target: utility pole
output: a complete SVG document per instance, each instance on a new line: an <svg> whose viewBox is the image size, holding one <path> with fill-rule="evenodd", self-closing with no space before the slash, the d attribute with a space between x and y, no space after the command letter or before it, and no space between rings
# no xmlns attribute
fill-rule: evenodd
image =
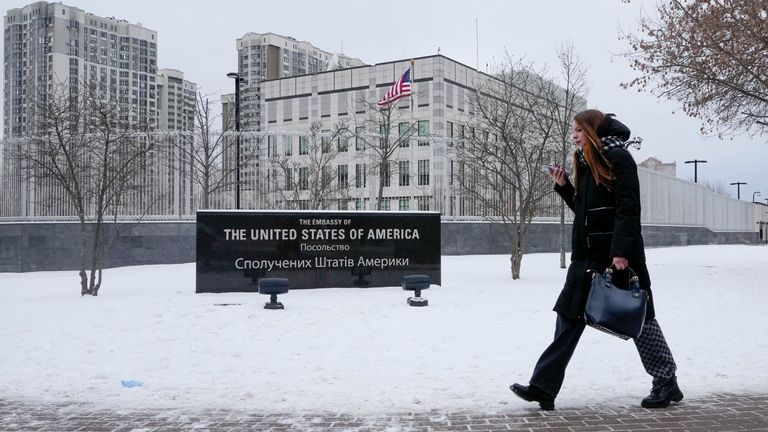
<svg viewBox="0 0 768 432"><path fill-rule="evenodd" d="M694 182L697 183L697 168L699 163L707 163L707 161L705 160L701 160L696 159L687 161L683 162L686 164L693 163L694 165Z"/></svg>
<svg viewBox="0 0 768 432"><path fill-rule="evenodd" d="M742 182L738 181L736 182L730 183L730 185L736 185L737 187L737 199L740 199L740 186L743 185L747 185L747 183L746 182Z"/></svg>

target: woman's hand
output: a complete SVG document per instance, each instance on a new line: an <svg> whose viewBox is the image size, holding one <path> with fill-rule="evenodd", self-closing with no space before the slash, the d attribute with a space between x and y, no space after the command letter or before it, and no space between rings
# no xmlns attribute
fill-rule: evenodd
<svg viewBox="0 0 768 432"><path fill-rule="evenodd" d="M613 257L612 266L618 270L623 270L627 268L628 266L628 261L626 258L620 257Z"/></svg>
<svg viewBox="0 0 768 432"><path fill-rule="evenodd" d="M557 185L562 186L566 185L567 179L567 173L564 167L557 166L549 170L549 174L552 179Z"/></svg>

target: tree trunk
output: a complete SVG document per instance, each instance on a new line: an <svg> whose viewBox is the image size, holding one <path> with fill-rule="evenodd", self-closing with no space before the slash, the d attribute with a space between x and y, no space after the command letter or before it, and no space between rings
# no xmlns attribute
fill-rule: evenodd
<svg viewBox="0 0 768 432"><path fill-rule="evenodd" d="M79 272L81 287L81 296L88 294L88 277L85 268L86 257L85 253L86 249L86 240L87 236L84 215L80 213L80 267Z"/></svg>
<svg viewBox="0 0 768 432"><path fill-rule="evenodd" d="M99 282L97 285L97 280L96 273L101 271L103 249L102 245L103 239L102 241L103 221L100 215L98 216L95 223L94 232L94 236L92 248L90 279L89 288L86 293L93 296L97 296L100 285L100 277Z"/></svg>
<svg viewBox="0 0 768 432"><path fill-rule="evenodd" d="M520 273L523 256L523 237L521 234L518 221L518 228L516 228L516 233L515 238L511 245L512 249L511 254L511 271L513 280L520 279Z"/></svg>
<svg viewBox="0 0 768 432"><path fill-rule="evenodd" d="M388 163L384 160L379 167L379 182L378 189L377 204L376 209L381 210L383 196L384 182L386 172L384 169Z"/></svg>
<svg viewBox="0 0 768 432"><path fill-rule="evenodd" d="M208 209L209 207L209 180L206 176L203 180L202 195L202 209Z"/></svg>

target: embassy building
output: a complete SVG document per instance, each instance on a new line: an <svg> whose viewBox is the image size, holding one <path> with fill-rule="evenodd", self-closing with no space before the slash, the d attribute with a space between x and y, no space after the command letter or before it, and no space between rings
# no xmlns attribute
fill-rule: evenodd
<svg viewBox="0 0 768 432"><path fill-rule="evenodd" d="M422 210L437 211L446 216L477 214L467 200L458 199L452 190L458 163L451 157L454 141L463 135L463 126L475 112L472 95L478 83L493 79L488 75L441 55L334 70L261 82L262 103L261 130L264 135L259 172L244 177L243 208L277 208L304 209L317 207L317 182L334 184L323 192L320 208L337 210L376 210L381 177L384 182L380 209L397 211ZM379 176L380 155L373 147L381 135L383 122L377 122L376 103L410 66L411 70L411 98L405 97L396 102L389 123L392 134L408 132L410 138L399 143L391 154L387 175ZM314 123L320 127L320 140L326 158L318 168L319 158L312 154L313 138L309 132ZM334 135L341 122L347 130Z"/></svg>

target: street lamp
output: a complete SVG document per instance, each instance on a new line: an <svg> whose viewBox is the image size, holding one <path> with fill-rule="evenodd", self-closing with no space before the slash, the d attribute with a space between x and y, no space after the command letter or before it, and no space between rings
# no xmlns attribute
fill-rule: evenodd
<svg viewBox="0 0 768 432"><path fill-rule="evenodd" d="M738 181L736 182L730 183L730 185L736 185L737 187L737 199L740 199L740 186L743 185L747 185L747 183L746 182L742 182Z"/></svg>
<svg viewBox="0 0 768 432"><path fill-rule="evenodd" d="M694 182L697 183L697 168L699 163L707 163L707 161L705 160L699 160L696 159L687 161L683 162L686 164L693 163L694 165Z"/></svg>
<svg viewBox="0 0 768 432"><path fill-rule="evenodd" d="M755 197L756 195L760 196L761 194L761 192L759 191L755 191L754 193L753 191L753 196L752 200L753 204L755 201Z"/></svg>
<svg viewBox="0 0 768 432"><path fill-rule="evenodd" d="M240 87L241 83L246 83L245 79L240 77L238 73L234 72L227 73L227 77L235 79L235 121L236 143L236 195L235 199L236 209L240 209Z"/></svg>

